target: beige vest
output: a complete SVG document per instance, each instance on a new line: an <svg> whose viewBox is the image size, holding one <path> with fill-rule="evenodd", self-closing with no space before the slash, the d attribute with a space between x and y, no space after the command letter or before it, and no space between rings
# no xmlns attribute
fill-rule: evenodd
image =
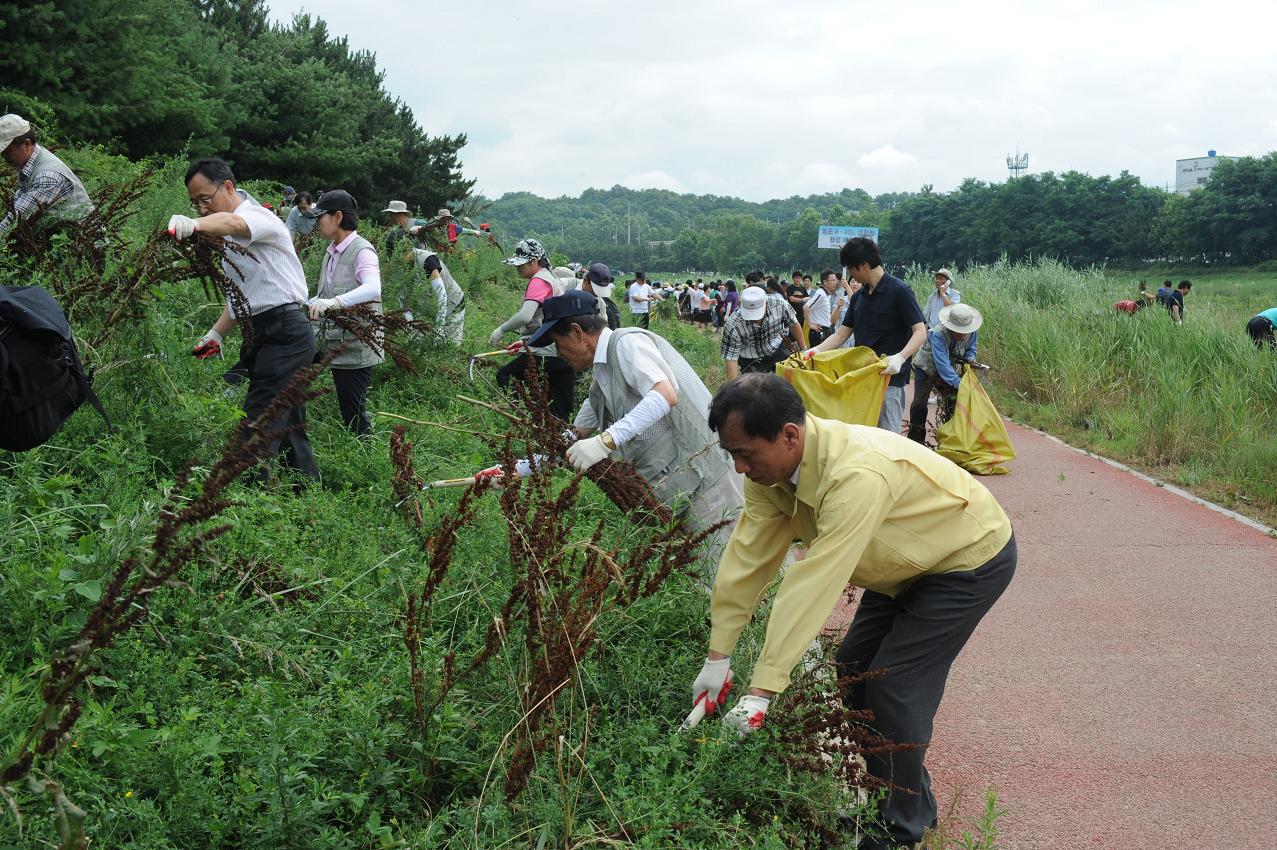
<svg viewBox="0 0 1277 850"><path fill-rule="evenodd" d="M333 369L353 369L369 367L384 362L384 352L380 353L327 319L321 319L318 324L316 348L320 352L344 342L346 347L331 364ZM330 298L352 291L359 285L355 276L356 260L360 250L374 247L363 237L357 235L339 255L330 278L326 281L321 271L321 282L317 297ZM381 301L363 302L379 314L383 312Z"/></svg>

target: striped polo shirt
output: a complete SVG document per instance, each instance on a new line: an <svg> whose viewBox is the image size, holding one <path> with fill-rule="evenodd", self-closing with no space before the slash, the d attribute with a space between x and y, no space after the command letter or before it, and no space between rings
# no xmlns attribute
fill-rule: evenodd
<svg viewBox="0 0 1277 850"><path fill-rule="evenodd" d="M233 212L245 221L250 231L250 237L229 236L225 238L249 250L256 260L233 254L222 265L228 277L239 285L249 303L252 315L289 303L305 304L308 292L303 269L286 226L272 211L262 207L258 201L242 189L236 189L241 202Z"/></svg>

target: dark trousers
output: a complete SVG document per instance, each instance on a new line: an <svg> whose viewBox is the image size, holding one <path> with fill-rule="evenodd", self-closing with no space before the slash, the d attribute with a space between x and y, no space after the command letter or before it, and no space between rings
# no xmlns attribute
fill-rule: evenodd
<svg viewBox="0 0 1277 850"><path fill-rule="evenodd" d="M813 347L824 341L832 332L832 328L822 328L813 326L809 328L808 341L809 347Z"/></svg>
<svg viewBox="0 0 1277 850"><path fill-rule="evenodd" d="M845 696L847 707L874 712L873 729L893 742L924 745L917 749L867 759L868 773L903 789L888 792L879 812L889 835L862 840L861 847L876 850L898 845L913 846L936 821L936 805L924 759L932 734L933 720L943 694L950 667L976 627L1010 583L1017 562L1017 547L1014 535L998 554L975 570L920 577L894 598L866 590L836 657L840 677L885 669L885 675L851 686Z"/></svg>
<svg viewBox="0 0 1277 850"><path fill-rule="evenodd" d="M361 436L371 434L371 422L366 409L366 396L371 383L372 367L350 369L331 369L343 423L354 433Z"/></svg>
<svg viewBox="0 0 1277 850"><path fill-rule="evenodd" d="M633 316L635 325L642 328L647 329L649 328L649 319L650 313L645 312L643 313L638 313Z"/></svg>
<svg viewBox="0 0 1277 850"><path fill-rule="evenodd" d="M1268 319L1262 316L1255 316L1247 323L1247 332L1257 348L1262 350L1265 344L1270 348L1277 348L1277 338L1274 333L1274 326Z"/></svg>
<svg viewBox="0 0 1277 850"><path fill-rule="evenodd" d="M558 357L538 357L537 364L542 371L548 386L551 412L566 422L570 422L575 389L576 373L567 362ZM497 372L497 382L499 387L506 389L512 380L523 381L533 356L526 353L520 355Z"/></svg>
<svg viewBox="0 0 1277 850"><path fill-rule="evenodd" d="M287 386L298 371L312 364L315 353L314 331L302 306L289 303L252 317L252 344L242 350L239 362L231 373L248 374L249 383L244 405L247 424L262 415L278 393ZM282 410L268 429L288 431L270 442L271 453L283 454L283 463L318 481L319 470L305 430L306 410L304 404ZM260 467L255 476L258 480L266 480L270 477L266 469ZM241 428L240 440L247 439L247 431Z"/></svg>
<svg viewBox="0 0 1277 850"><path fill-rule="evenodd" d="M754 358L739 357L738 364L742 374L751 372L774 373L776 365L786 359L789 355L783 342L775 351L762 357Z"/></svg>
<svg viewBox="0 0 1277 850"><path fill-rule="evenodd" d="M933 389L939 382L938 376L934 376L921 369L913 368L914 392L912 402L909 409L909 425L908 438L919 443L925 443L926 425L928 414L928 400Z"/></svg>

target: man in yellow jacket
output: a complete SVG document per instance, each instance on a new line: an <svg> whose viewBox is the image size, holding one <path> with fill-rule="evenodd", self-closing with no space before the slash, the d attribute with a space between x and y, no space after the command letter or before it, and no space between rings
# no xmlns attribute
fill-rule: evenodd
<svg viewBox="0 0 1277 850"><path fill-rule="evenodd" d="M693 704L703 699L709 712L724 703L731 676L730 656L761 595L774 578L793 540L800 539L809 547L806 556L788 568L776 594L762 651L755 665L749 690L723 720L743 734L762 726L770 700L788 686L791 672L822 628L849 583L866 589L836 658L840 677L885 668L885 674L851 687L843 697L850 707L874 712L874 729L894 742L923 745L918 749L869 759L868 772L902 789L890 792L879 809L890 834L861 843L861 847L913 846L936 821L936 805L923 759L950 667L978 623L1007 587L1014 572L1017 552L1010 520L986 488L958 466L896 433L809 416L796 390L775 375L747 374L722 387L710 404L709 425L746 479L744 508L719 564L711 604L712 626L708 657L692 688Z"/></svg>

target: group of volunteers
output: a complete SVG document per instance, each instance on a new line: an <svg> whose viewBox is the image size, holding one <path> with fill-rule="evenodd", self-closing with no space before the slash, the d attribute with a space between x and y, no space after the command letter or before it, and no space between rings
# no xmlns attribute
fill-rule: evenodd
<svg viewBox="0 0 1277 850"><path fill-rule="evenodd" d="M866 590L835 659L841 679L869 671L886 671L851 685L842 696L849 706L874 712L873 728L892 741L924 746L868 759L869 772L892 783L880 810L888 832L862 841L862 848L916 843L937 818L924 755L950 666L977 625L1011 581L1018 555L1009 519L988 491L966 471L899 433L899 420L874 428L811 417L794 388L766 368L739 375L740 359L750 367L758 357L739 358L730 381L713 396L679 352L647 327L611 328L600 295L611 293L611 274L603 263L585 266L577 287L563 286L539 242L523 240L509 261L528 282L522 309L492 335L494 346L509 332L519 333L522 356L543 358L546 375L556 374L548 361L558 358L569 373L592 372L589 391L572 421L567 461L580 472L609 457L630 461L694 531L730 521L705 550L712 564L711 631L706 659L691 688L691 700L711 713L725 706L733 683L732 651L767 587L775 581L795 539L808 546L805 556L785 568L768 619L766 639L745 692L723 716L723 723L743 735L763 726L772 699L787 688L792 673L850 583ZM840 257L859 286L831 343L844 328L885 357L892 374L907 372L921 310L901 281L885 273L875 244L866 238L844 245ZM768 352L763 336L789 334L796 348L805 343L786 295L764 291L762 273L753 273L724 332L760 357ZM960 302L949 272L937 274L938 328L928 341L945 364L956 346L972 352L980 314Z"/></svg>
<svg viewBox="0 0 1277 850"><path fill-rule="evenodd" d="M946 268L935 273L936 291L922 308L902 280L885 273L876 243L853 238L839 252L850 282L822 273L819 291L799 295L752 271L723 321L723 349L731 379L713 396L681 354L644 321L660 296L641 273L627 291L633 327L620 327L610 269L602 263L556 270L540 242L525 238L506 261L525 280L523 303L488 339L494 348L515 334L514 359L497 374L501 386L526 377L534 361L548 380L552 411L571 427L567 463L581 472L610 457L632 462L664 502L697 531L727 522L705 548L711 619L706 657L689 697L742 735L758 728L850 583L865 591L835 658L840 677L881 670L844 690L846 705L873 712L872 728L892 741L918 747L868 757L868 772L890 784L880 807L886 833L862 839L861 847L912 846L937 819L924 759L950 665L1015 573L1017 549L1010 521L988 490L967 472L900 433L905 383L912 366L924 402L931 386L957 387L956 365L974 356L980 313L963 303ZM313 294L307 284L289 226L239 186L227 162L211 158L192 161L184 179L194 216L172 215L167 230L179 241L203 232L251 250L256 262L223 265L246 299L247 316L229 303L193 351L204 358L219 353L224 337L237 323L252 322L232 375L247 380L246 422L257 419L297 372L340 344L331 368L344 423L358 435L371 430L365 404L372 372L382 354L325 318L332 310L360 305L381 311L382 277L378 248L358 234L359 208L350 193L331 189L311 199L299 193L288 214L307 219L328 244ZM794 388L773 373L783 349L815 354L853 340L883 357L891 386L878 429L811 416ZM78 178L7 115L0 122L5 159L19 172L19 196L3 227L39 208L61 221L82 220L89 201ZM394 201L384 210L395 222L384 253L409 263L436 295L440 330L459 342L465 297L441 256L420 246L406 207ZM763 647L740 698L727 710L736 642L778 574ZM320 472L305 431L305 405L278 411L278 450L286 464L314 479ZM576 375L590 372L588 393L574 412ZM784 567L795 539L806 545L806 555ZM816 334L804 338L796 307ZM410 294L405 309L424 309Z"/></svg>

